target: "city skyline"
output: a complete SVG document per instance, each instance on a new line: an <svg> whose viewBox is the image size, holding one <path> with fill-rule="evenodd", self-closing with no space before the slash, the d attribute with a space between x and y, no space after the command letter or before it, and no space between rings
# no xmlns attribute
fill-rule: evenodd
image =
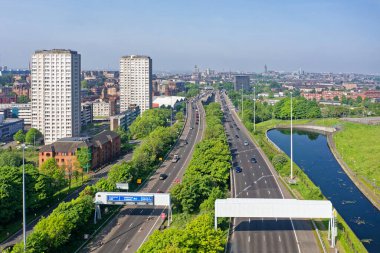
<svg viewBox="0 0 380 253"><path fill-rule="evenodd" d="M320 1L307 2L292 0L285 3L263 3L243 1L234 2L218 1L182 3L171 1L157 3L148 1L130 2L114 1L111 5L101 1L83 2L63 1L48 2L40 1L17 3L3 2L4 9L18 9L18 15L30 17L25 19L13 19L11 12L6 12L0 17L1 31L0 39L4 42L0 51L0 65L6 65L12 68L28 68L30 54L39 49L67 48L80 52L83 59L83 69L112 69L117 70L120 56L131 54L150 55L155 61L154 71L190 72L195 64L204 69L208 67L222 71L263 72L265 63L270 70L294 71L300 68L310 72L335 72L375 74L380 72L380 31L375 27L380 21L380 3L376 1ZM57 9L64 14L57 15Z"/></svg>

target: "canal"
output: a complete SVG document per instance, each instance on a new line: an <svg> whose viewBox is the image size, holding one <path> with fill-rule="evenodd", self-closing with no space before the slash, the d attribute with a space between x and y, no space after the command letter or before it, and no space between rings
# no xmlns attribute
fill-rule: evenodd
<svg viewBox="0 0 380 253"><path fill-rule="evenodd" d="M362 193L358 189L342 169L329 149L326 136L316 133L297 130L293 130L293 153L294 161L321 190L324 195L331 201L334 207L340 214L358 237L362 241L369 252L380 252L380 213ZM290 130L281 130L276 129L268 131L268 138L273 142L290 157Z"/></svg>

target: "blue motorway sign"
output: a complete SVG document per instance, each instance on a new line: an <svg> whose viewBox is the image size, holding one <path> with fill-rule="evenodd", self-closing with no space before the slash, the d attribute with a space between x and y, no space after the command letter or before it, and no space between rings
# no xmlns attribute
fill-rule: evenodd
<svg viewBox="0 0 380 253"><path fill-rule="evenodd" d="M154 200L154 197L152 196L135 196L111 195L107 195L107 201L110 202L131 202L142 203L153 204Z"/></svg>

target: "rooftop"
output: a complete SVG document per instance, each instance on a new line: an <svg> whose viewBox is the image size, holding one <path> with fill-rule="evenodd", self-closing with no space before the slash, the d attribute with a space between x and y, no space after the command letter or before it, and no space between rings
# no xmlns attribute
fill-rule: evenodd
<svg viewBox="0 0 380 253"><path fill-rule="evenodd" d="M37 50L36 49L35 54L78 54L77 51L75 51L68 49L53 49L49 50Z"/></svg>
<svg viewBox="0 0 380 253"><path fill-rule="evenodd" d="M150 59L150 57L149 56L139 55L128 55L126 56L122 56L122 58L128 58L132 59L135 58L139 58Z"/></svg>

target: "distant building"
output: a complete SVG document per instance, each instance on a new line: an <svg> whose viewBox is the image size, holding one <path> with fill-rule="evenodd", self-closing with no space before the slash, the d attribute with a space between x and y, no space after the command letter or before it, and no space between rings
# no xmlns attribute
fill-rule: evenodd
<svg viewBox="0 0 380 253"><path fill-rule="evenodd" d="M110 129L111 131L115 131L120 127L125 130L127 130L129 127L140 114L140 110L138 106L134 107L135 108L132 107L128 109L128 110L117 115L115 115L110 117Z"/></svg>
<svg viewBox="0 0 380 253"><path fill-rule="evenodd" d="M79 170L79 164L76 156L77 150L83 147L88 148L91 158L91 163L88 170L94 169L107 163L118 157L120 153L120 146L121 144L120 137L117 133L110 131L104 131L92 137L73 137L60 139L53 143L42 147L39 152L39 163L40 167L48 158L54 158L58 165L65 168L67 173L70 168L72 171Z"/></svg>
<svg viewBox="0 0 380 253"><path fill-rule="evenodd" d="M86 103L81 103L81 125L82 127L87 125L93 122L93 104L90 102L84 102Z"/></svg>
<svg viewBox="0 0 380 253"><path fill-rule="evenodd" d="M168 107L169 106L173 108L175 108L178 103L185 100L185 97L175 96L156 96L158 97L154 97L153 104L153 108L159 108L162 106Z"/></svg>
<svg viewBox="0 0 380 253"><path fill-rule="evenodd" d="M92 103L93 105L93 117L96 118L109 118L111 115L111 106L109 102L104 101L100 100L97 100Z"/></svg>
<svg viewBox="0 0 380 253"><path fill-rule="evenodd" d="M22 119L9 118L5 119L4 115L1 115L0 113L0 139L12 137L16 132L23 129L24 127L24 120Z"/></svg>
<svg viewBox="0 0 380 253"><path fill-rule="evenodd" d="M347 90L357 89L358 87L356 83L343 83L343 84L342 86Z"/></svg>
<svg viewBox="0 0 380 253"><path fill-rule="evenodd" d="M238 75L234 76L234 90L237 91L242 89L243 87L243 90L248 91L251 89L250 84L250 77L247 75Z"/></svg>
<svg viewBox="0 0 380 253"><path fill-rule="evenodd" d="M80 104L80 88L81 56L75 51L60 49L54 49L52 50L39 50L34 53L32 57L31 67L32 111L32 127L37 129L43 134L44 138L45 144L49 144L61 138L79 136L80 132L81 122L80 113L81 109Z"/></svg>
<svg viewBox="0 0 380 253"><path fill-rule="evenodd" d="M30 85L27 83L22 83L16 82L13 84L12 91L18 96L25 96L29 98L30 96Z"/></svg>
<svg viewBox="0 0 380 253"><path fill-rule="evenodd" d="M31 103L22 104L20 103L12 103L8 104L0 104L0 110L8 109L10 110L10 114L8 117L12 118L16 118L23 119L24 121L24 125L31 125Z"/></svg>
<svg viewBox="0 0 380 253"><path fill-rule="evenodd" d="M120 111L126 111L132 105L136 105L140 107L141 113L151 108L152 108L152 59L147 56L132 55L128 56L123 56L120 60L120 75L119 79L120 91Z"/></svg>

